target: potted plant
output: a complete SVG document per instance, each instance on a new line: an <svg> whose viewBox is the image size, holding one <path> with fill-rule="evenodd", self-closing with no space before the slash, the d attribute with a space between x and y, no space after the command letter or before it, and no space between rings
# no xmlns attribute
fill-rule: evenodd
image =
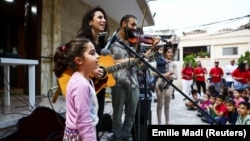
<svg viewBox="0 0 250 141"><path fill-rule="evenodd" d="M184 67L187 63L191 63L193 68L195 68L197 65L195 58L195 54L192 54L185 56L186 57L182 60L184 61L183 65Z"/></svg>
<svg viewBox="0 0 250 141"><path fill-rule="evenodd" d="M203 51L199 51L201 52L198 52L198 56L201 58L209 57L208 56L208 52Z"/></svg>
<svg viewBox="0 0 250 141"><path fill-rule="evenodd" d="M249 65L250 63L250 51L246 51L244 55L242 53L239 59L238 60L238 64L242 62L247 61Z"/></svg>

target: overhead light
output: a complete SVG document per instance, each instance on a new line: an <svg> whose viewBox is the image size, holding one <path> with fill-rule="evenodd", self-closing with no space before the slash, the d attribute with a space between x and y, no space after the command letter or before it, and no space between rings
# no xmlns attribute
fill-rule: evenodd
<svg viewBox="0 0 250 141"><path fill-rule="evenodd" d="M34 14L38 13L37 12L37 7L36 6L32 6L31 8L31 12Z"/></svg>
<svg viewBox="0 0 250 141"><path fill-rule="evenodd" d="M7 2L14 2L14 0L4 0Z"/></svg>

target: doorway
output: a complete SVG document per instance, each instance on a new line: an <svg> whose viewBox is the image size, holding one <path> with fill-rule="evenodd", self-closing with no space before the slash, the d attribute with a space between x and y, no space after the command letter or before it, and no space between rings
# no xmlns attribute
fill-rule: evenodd
<svg viewBox="0 0 250 141"><path fill-rule="evenodd" d="M1 0L0 5L0 39L0 57L11 58L32 59L40 61L41 43L41 20L42 4L42 0ZM10 86L13 93L19 93L28 94L28 66L11 66L10 69ZM36 66L36 95L40 94L40 64ZM3 84L3 80L5 76L3 74L3 68L1 65L0 70L0 76L1 84ZM0 85L0 90L4 90L4 85Z"/></svg>

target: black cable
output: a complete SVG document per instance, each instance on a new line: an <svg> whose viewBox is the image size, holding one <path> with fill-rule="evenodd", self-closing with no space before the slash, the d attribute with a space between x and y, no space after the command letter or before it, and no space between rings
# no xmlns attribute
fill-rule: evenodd
<svg viewBox="0 0 250 141"><path fill-rule="evenodd" d="M193 28L206 27L207 26L216 24L226 22L230 22L236 20L240 20L241 19L250 17L250 15L246 15L244 16L238 17L225 20L215 22L204 24L199 25L197 26L189 27L185 27L173 29L173 30L177 30L188 29Z"/></svg>
<svg viewBox="0 0 250 141"><path fill-rule="evenodd" d="M16 131L17 130L6 130L1 136L0 134L0 139L1 139L7 136L8 135L10 135L6 133L10 132L12 133Z"/></svg>
<svg viewBox="0 0 250 141"><path fill-rule="evenodd" d="M41 56L42 59L48 59L52 60L53 58L54 57L46 56Z"/></svg>
<svg viewBox="0 0 250 141"><path fill-rule="evenodd" d="M57 86L50 88L47 93L47 97L51 107L55 112L55 110L51 101L50 96L50 92L52 95L52 92L51 91L59 87Z"/></svg>
<svg viewBox="0 0 250 141"><path fill-rule="evenodd" d="M51 91L59 87L57 86L50 88L47 93L48 100L50 104L52 109L54 112L56 117L63 128L65 127L64 123L62 123L62 121L60 119L59 115L55 110L50 98L50 95Z"/></svg>
<svg viewBox="0 0 250 141"><path fill-rule="evenodd" d="M234 30L226 32L220 32L212 34L207 35L207 34L203 36L195 37L186 39L182 39L182 41L190 41L196 39L201 39L206 37L210 37L210 38L214 36L226 34L235 32L243 30L246 30L244 29L237 29L239 30ZM213 40L211 39L210 39L208 40Z"/></svg>

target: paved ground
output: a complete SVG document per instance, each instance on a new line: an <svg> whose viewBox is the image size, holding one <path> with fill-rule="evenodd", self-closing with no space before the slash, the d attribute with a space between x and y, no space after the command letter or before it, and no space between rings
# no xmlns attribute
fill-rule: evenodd
<svg viewBox="0 0 250 141"><path fill-rule="evenodd" d="M170 108L170 124L173 125L207 125L207 123L202 122L199 117L196 116L197 111L193 111L187 110L184 104L184 100L183 102L184 96L177 92L175 94L175 98L173 99L171 99ZM157 102L154 102L153 98L151 104L150 110L151 108L151 113L152 125L156 125L158 124L157 119L156 110ZM108 101L110 101L110 97L105 100L109 103L106 103L105 108L105 113L109 113L112 114L112 104ZM112 133L110 134L106 134L103 136L101 141L109 141L109 139L112 135ZM143 111L147 109L147 105L142 105L145 106L140 108L144 108L139 111ZM162 117L163 122L164 121L164 117ZM153 97L155 97L155 94L153 94Z"/></svg>
<svg viewBox="0 0 250 141"><path fill-rule="evenodd" d="M171 99L170 108L170 124L181 125L204 125L207 123L202 122L199 117L196 116L197 111L193 111L187 110L184 104L184 100L183 102L184 97L180 94L181 93L175 92L175 98L173 99ZM151 106L151 110L152 114L151 115L152 120L152 124L157 124L157 119L156 110L157 102L154 102L152 99ZM105 112L110 113L112 113L112 107L111 103L107 103L105 107ZM155 94L152 95L155 96ZM106 100L109 101L109 99ZM164 117L161 118L164 119Z"/></svg>
<svg viewBox="0 0 250 141"><path fill-rule="evenodd" d="M19 96L19 98L12 96L11 99L11 106L9 107L2 106L2 110L0 113L0 139L5 136L12 133L16 128L15 126L17 121L22 117L29 115L31 112L28 108L27 103L26 105L24 101L25 101L29 100L27 96L22 96L22 100L21 101ZM184 98L180 93L176 92L175 95L175 99L171 99L170 108L170 124L181 125L202 125L206 124L201 121L199 117L195 116L197 111L191 111L187 110L184 104L183 98ZM59 96L56 103L52 104L53 108L59 113L65 113L65 100L63 96ZM37 106L42 106L51 107L51 105L48 97L41 97L41 96L37 98L36 99ZM152 124L157 124L156 111L156 107L157 103L152 100L150 110L151 108L151 112ZM107 98L106 101L105 109L105 113L111 113L112 115L112 106L110 100L110 98ZM105 141L105 139L102 140ZM155 95L154 93L153 96Z"/></svg>

